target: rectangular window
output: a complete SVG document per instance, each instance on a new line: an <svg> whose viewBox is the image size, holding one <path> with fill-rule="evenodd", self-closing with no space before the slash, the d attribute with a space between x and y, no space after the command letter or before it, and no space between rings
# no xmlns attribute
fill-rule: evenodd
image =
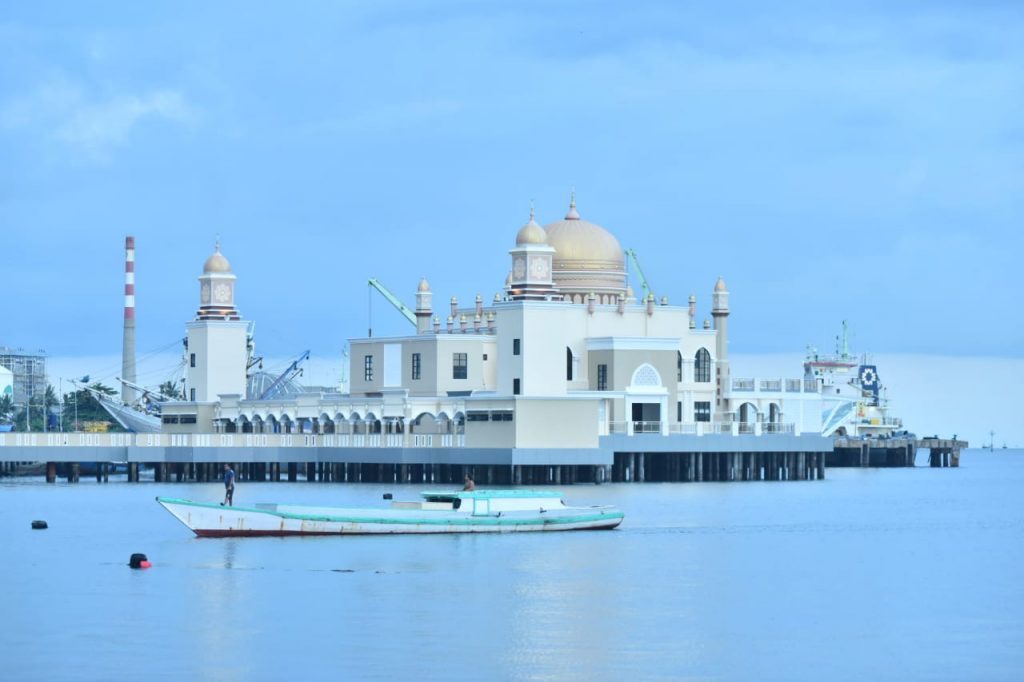
<svg viewBox="0 0 1024 682"><path fill-rule="evenodd" d="M484 422L489 421L489 413L486 411L468 411L466 414L466 418L467 422Z"/></svg>
<svg viewBox="0 0 1024 682"><path fill-rule="evenodd" d="M683 408L682 402L680 401L681 402L677 402L677 422L682 422L683 420L682 412Z"/></svg>
<svg viewBox="0 0 1024 682"><path fill-rule="evenodd" d="M364 381L372 381L374 377L373 362L373 355L365 355L364 358Z"/></svg>
<svg viewBox="0 0 1024 682"><path fill-rule="evenodd" d="M484 353L482 356L482 360L485 361L489 360L488 359L488 354Z"/></svg>
<svg viewBox="0 0 1024 682"><path fill-rule="evenodd" d="M708 400L703 402L694 402L694 421L699 422L711 422L711 404Z"/></svg>
<svg viewBox="0 0 1024 682"><path fill-rule="evenodd" d="M513 339L513 355L518 356L521 352L521 343L520 339L516 338L517 339Z"/></svg>
<svg viewBox="0 0 1024 682"><path fill-rule="evenodd" d="M162 418L162 424L176 424L180 422L178 416L170 415L164 415Z"/></svg>
<svg viewBox="0 0 1024 682"><path fill-rule="evenodd" d="M197 415L180 415L180 424L193 424L197 423Z"/></svg>
<svg viewBox="0 0 1024 682"><path fill-rule="evenodd" d="M190 401L195 402L196 400L196 389L191 387L190 392Z"/></svg>
<svg viewBox="0 0 1024 682"><path fill-rule="evenodd" d="M196 366L196 354L191 352L190 357L190 367L195 368Z"/></svg>
<svg viewBox="0 0 1024 682"><path fill-rule="evenodd" d="M468 362L467 353L453 353L453 379L466 379L468 375Z"/></svg>
<svg viewBox="0 0 1024 682"><path fill-rule="evenodd" d="M411 362L412 380L419 380L421 377L421 353L413 353Z"/></svg>
<svg viewBox="0 0 1024 682"><path fill-rule="evenodd" d="M505 421L509 422L513 421L513 411L491 411L491 420L496 422L501 421Z"/></svg>
<svg viewBox="0 0 1024 682"><path fill-rule="evenodd" d="M607 385L607 364L599 364L597 367L597 390L603 391L608 390Z"/></svg>
<svg viewBox="0 0 1024 682"><path fill-rule="evenodd" d="M520 378L513 378L513 395L519 395L521 391Z"/></svg>

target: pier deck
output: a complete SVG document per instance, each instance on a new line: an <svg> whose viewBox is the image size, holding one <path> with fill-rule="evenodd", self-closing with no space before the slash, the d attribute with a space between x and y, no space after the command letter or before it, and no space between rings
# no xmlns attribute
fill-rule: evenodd
<svg viewBox="0 0 1024 682"><path fill-rule="evenodd" d="M959 467L960 451L970 446L966 441L933 437L919 439L911 437L876 438L850 438L842 437L835 439L833 450L828 457L827 465L834 467L913 467L916 463L916 457L919 450L928 450L928 462L931 467Z"/></svg>

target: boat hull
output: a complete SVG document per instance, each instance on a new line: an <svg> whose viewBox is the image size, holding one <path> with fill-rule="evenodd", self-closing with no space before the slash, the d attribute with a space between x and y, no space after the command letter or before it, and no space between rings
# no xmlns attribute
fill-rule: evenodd
<svg viewBox="0 0 1024 682"><path fill-rule="evenodd" d="M614 507L562 507L558 509L533 511L515 511L481 515L455 511L418 511L391 509L378 510L301 507L270 505L255 507L228 507L173 498L158 497L157 501L199 537L291 536L397 534L545 532L572 530L601 530L616 528L623 520L623 513Z"/></svg>

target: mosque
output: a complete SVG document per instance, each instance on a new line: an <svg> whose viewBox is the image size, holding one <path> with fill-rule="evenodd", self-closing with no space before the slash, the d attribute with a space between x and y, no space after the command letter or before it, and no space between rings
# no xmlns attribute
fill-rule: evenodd
<svg viewBox="0 0 1024 682"><path fill-rule="evenodd" d="M674 306L651 295L639 301L628 283L624 250L612 232L582 218L573 196L563 219L541 226L532 214L515 235L504 286L488 303L479 295L466 307L455 299L439 303L425 278L415 294L415 333L400 337L350 339L350 392L299 392L264 401L246 397L247 374L253 347L251 328L235 307L236 278L219 247L206 261L200 278L200 304L194 319L187 323L185 400L163 404L164 433L302 434L322 437L319 446L352 450L350 461L376 461L385 451L402 461L434 461L524 465L553 464L608 466L622 452L822 452L832 447L820 434L820 412L807 399L812 387L787 381L785 390L735 394L730 376L728 348L729 291L723 278L714 283L710 322L697 323L696 298L690 295L687 306Z"/></svg>

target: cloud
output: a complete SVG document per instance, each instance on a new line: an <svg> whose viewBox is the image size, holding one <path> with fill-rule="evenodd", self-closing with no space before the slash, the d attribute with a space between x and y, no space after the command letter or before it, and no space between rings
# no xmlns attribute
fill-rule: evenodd
<svg viewBox="0 0 1024 682"><path fill-rule="evenodd" d="M8 100L0 108L0 128L18 132L38 130L46 137L59 141L93 158L102 158L128 141L134 129L144 120L156 120L191 125L198 117L198 111L180 91L162 88L134 94L129 93L98 95L86 92L81 86L62 80L55 80L40 85L34 92Z"/></svg>

